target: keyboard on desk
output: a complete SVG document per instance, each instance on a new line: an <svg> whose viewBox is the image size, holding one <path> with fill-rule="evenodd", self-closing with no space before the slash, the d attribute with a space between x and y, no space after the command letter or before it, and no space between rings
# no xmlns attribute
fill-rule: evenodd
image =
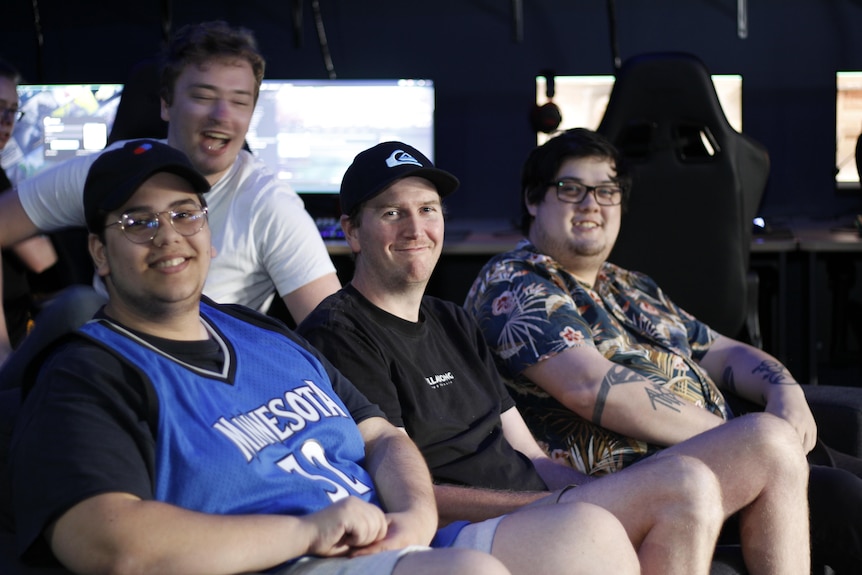
<svg viewBox="0 0 862 575"><path fill-rule="evenodd" d="M319 232L323 240L343 240L345 237L338 218L328 217L319 217L314 219Z"/></svg>

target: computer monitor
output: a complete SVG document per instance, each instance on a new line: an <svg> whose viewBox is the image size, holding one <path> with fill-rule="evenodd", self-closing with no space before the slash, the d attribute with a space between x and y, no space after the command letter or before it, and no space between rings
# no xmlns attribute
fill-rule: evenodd
<svg viewBox="0 0 862 575"><path fill-rule="evenodd" d="M98 152L104 148L113 123L123 86L119 84L57 84L45 85L23 84L18 86L19 106L24 113L23 118L15 125L11 139L7 144L0 158L10 180L16 182L40 172L53 165L73 157Z"/></svg>
<svg viewBox="0 0 862 575"><path fill-rule="evenodd" d="M559 107L562 117L561 130L579 127L597 129L603 117L615 79L614 75L581 75L577 76L554 76L554 92L553 101ZM738 75L711 75L722 108L731 126L738 131L742 131L742 77ZM538 106L548 102L545 76L537 76L536 81L536 99ZM539 145L552 136L540 132L537 137Z"/></svg>
<svg viewBox="0 0 862 575"><path fill-rule="evenodd" d="M337 194L344 172L358 153L380 142L396 140L410 144L434 160L434 128L435 94L433 81L425 79L336 80L264 80L247 137L249 148L296 191L302 195Z"/></svg>
<svg viewBox="0 0 862 575"><path fill-rule="evenodd" d="M836 111L835 132L836 142L835 181L837 189L852 189L860 187L859 176L855 159L855 151L857 140L862 132L862 71L837 71L836 76Z"/></svg>

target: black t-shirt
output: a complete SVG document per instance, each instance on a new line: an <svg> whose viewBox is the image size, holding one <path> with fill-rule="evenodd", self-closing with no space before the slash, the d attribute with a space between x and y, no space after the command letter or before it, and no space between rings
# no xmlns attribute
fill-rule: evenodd
<svg viewBox="0 0 862 575"><path fill-rule="evenodd" d="M426 296L422 301L419 323L408 322L379 309L349 285L322 302L297 329L348 377L370 401L377 403L394 425L404 428L421 450L436 482L506 490L547 490L529 459L512 448L503 436L500 414L515 406L500 380L488 349L478 328L464 310L449 302Z"/></svg>

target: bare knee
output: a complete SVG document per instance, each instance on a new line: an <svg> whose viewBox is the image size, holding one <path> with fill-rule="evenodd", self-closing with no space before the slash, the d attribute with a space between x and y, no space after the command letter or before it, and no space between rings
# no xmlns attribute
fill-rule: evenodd
<svg viewBox="0 0 862 575"><path fill-rule="evenodd" d="M600 572L620 574L639 574L641 569L637 553L622 523L610 512L600 507L591 504L577 503L578 509L574 516L575 525L573 525L570 532L578 534L586 540L581 544L582 561L578 568L570 568L559 573L595 573Z"/></svg>
<svg viewBox="0 0 862 575"><path fill-rule="evenodd" d="M722 500L722 488L715 473L706 463L695 457L686 455L673 454L662 457L662 470L667 478L668 491L665 495L670 499L662 509L665 520L676 522L681 525L689 525L691 529L713 531L717 534L725 518Z"/></svg>
<svg viewBox="0 0 862 575"><path fill-rule="evenodd" d="M808 471L808 465L800 439L796 432L788 422L770 414L759 413L744 416L738 420L744 421L749 439L745 444L747 448L746 456L751 459L753 464L768 472L773 479L792 481L807 481Z"/></svg>
<svg viewBox="0 0 862 575"><path fill-rule="evenodd" d="M500 524L495 535L492 551L514 574L539 572L574 575L603 572L625 574L640 574L640 567L635 550L622 524L612 513L596 505L580 502L523 509L507 516Z"/></svg>

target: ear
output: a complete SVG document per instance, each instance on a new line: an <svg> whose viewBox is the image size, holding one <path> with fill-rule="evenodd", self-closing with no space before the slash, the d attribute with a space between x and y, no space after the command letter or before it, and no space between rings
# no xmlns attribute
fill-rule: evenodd
<svg viewBox="0 0 862 575"><path fill-rule="evenodd" d="M163 121L170 122L170 118L169 107L163 98L160 98L160 116Z"/></svg>
<svg viewBox="0 0 862 575"><path fill-rule="evenodd" d="M357 253L361 252L361 245L359 239L359 227L354 225L347 215L342 215L340 219L340 223L345 236L345 238L350 248L352 253Z"/></svg>
<svg viewBox="0 0 862 575"><path fill-rule="evenodd" d="M88 246L91 257L93 261L96 273L101 277L107 277L110 273L110 268L106 253L106 247L97 234L90 233L88 237Z"/></svg>
<svg viewBox="0 0 862 575"><path fill-rule="evenodd" d="M526 193L524 195L524 204L528 213L533 217L537 216L536 215L537 209L537 204L530 203L527 198Z"/></svg>

